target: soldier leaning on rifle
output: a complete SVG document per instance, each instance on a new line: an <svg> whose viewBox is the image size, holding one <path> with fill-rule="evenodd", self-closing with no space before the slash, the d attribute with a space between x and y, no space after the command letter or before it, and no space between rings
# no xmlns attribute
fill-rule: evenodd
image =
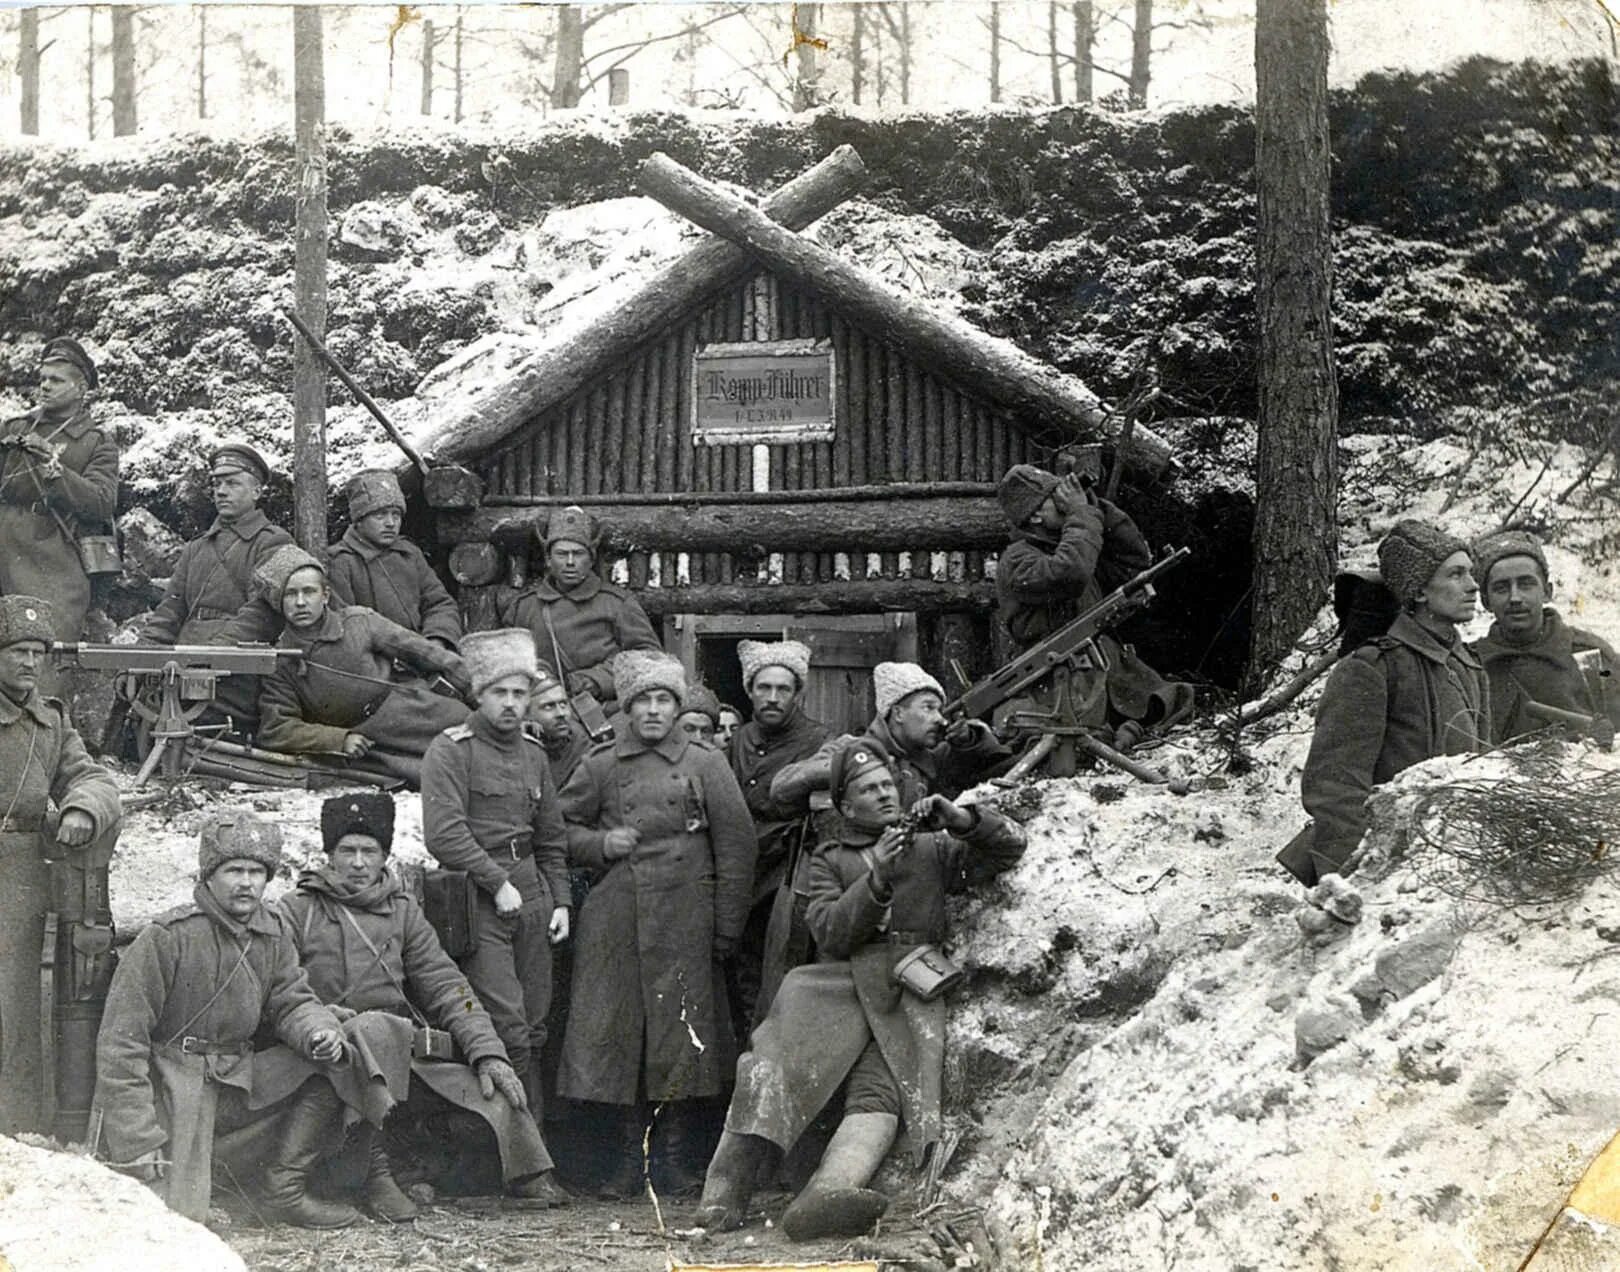
<svg viewBox="0 0 1620 1272"><path fill-rule="evenodd" d="M171 1208L199 1222L207 1217L217 1136L260 1129L276 1142L264 1164L257 1206L270 1219L310 1228L344 1227L360 1217L351 1206L320 1201L307 1193L308 1173L341 1142L342 1102L334 1084L349 1053L339 1021L311 989L284 918L261 904L266 883L281 863L281 832L275 824L247 810L225 810L210 816L199 834L199 871L191 908L143 928L116 968L97 1045L97 1085L90 1146L113 1167L150 1183ZM252 1040L263 1024L284 1044L255 1053Z"/></svg>
<svg viewBox="0 0 1620 1272"><path fill-rule="evenodd" d="M287 545L269 557L256 573L256 584L281 612L286 624L277 646L303 652L302 661L284 660L260 686L261 745L281 752L338 754L414 783L420 778L421 758L438 733L465 720L470 712L461 698L436 692L424 677L442 677L459 693L469 685L461 656L361 606L331 606L324 568L318 560L294 545ZM416 679L398 679L393 672L397 661L420 673Z"/></svg>
<svg viewBox="0 0 1620 1272"><path fill-rule="evenodd" d="M405 627L454 651L463 633L457 605L415 544L399 534L406 500L394 474L384 468L357 473L345 487L351 525L337 542L329 546L327 567L332 595L343 604L364 606Z"/></svg>
<svg viewBox="0 0 1620 1272"><path fill-rule="evenodd" d="M1542 546L1536 535L1515 531L1493 534L1475 541L1471 551L1474 574L1494 621L1487 635L1472 646L1489 676L1493 742L1499 743L1548 727L1548 721L1529 714L1533 703L1607 722L1610 728L1620 728L1620 685L1605 693L1600 687L1620 664L1614 649L1594 634L1566 623L1558 610L1549 604L1553 591ZM1590 680L1577 661L1577 655L1588 655L1598 664Z"/></svg>
<svg viewBox="0 0 1620 1272"><path fill-rule="evenodd" d="M606 705L614 700L614 664L621 650L658 650L659 642L641 605L629 591L602 579L593 566L600 532L590 516L581 507L569 506L551 515L542 538L548 567L542 580L500 604L500 620L512 626L527 628L533 634L541 663L565 684L570 693L588 692Z"/></svg>
<svg viewBox="0 0 1620 1272"><path fill-rule="evenodd" d="M116 509L119 459L116 443L92 421L87 404L88 394L99 386L95 363L75 340L59 336L43 346L38 371L37 407L25 415L0 422L0 594L29 596L49 601L54 617L54 637L63 641L79 641L91 600L91 583L78 550L80 533L107 534Z"/></svg>
<svg viewBox="0 0 1620 1272"><path fill-rule="evenodd" d="M837 836L820 844L810 858L808 921L818 948L817 962L790 971L737 1068L737 1085L722 1138L708 1170L698 1220L711 1230L741 1227L767 1141L787 1152L841 1086L845 1092L842 1120L815 1174L781 1219L790 1239L860 1235L887 1207L887 1198L867 1188L903 1122L916 1163L940 1136L945 999L922 996L942 987L905 979L901 964L924 946L937 947L914 958L935 978L950 970L937 949L946 937L946 895L1014 866L1026 846L1022 830L990 809L959 807L939 794L924 797L908 809L922 827L913 837L899 825L904 810L894 773L882 749L864 740L834 756L830 790L842 820Z"/></svg>
<svg viewBox="0 0 1620 1272"><path fill-rule="evenodd" d="M384 1069L410 1068L413 1082L425 1084L444 1099L485 1119L495 1132L509 1192L515 1198L547 1206L561 1203L564 1196L551 1177L552 1161L529 1110L526 1094L488 1015L441 944L414 897L386 868L393 837L394 803L390 795L372 792L328 798L322 804L321 827L328 865L301 873L296 891L279 902L313 990L346 1021L360 1013L380 1012L438 1027L451 1035L464 1064L438 1058L413 1060L412 1032L395 1030L378 1051ZM378 1218L400 1223L416 1218L419 1210L395 1183L380 1128L364 1121L359 1128L368 1170L362 1193L370 1211Z"/></svg>
<svg viewBox="0 0 1620 1272"><path fill-rule="evenodd" d="M1364 644L1340 660L1330 674L1317 709L1314 734L1301 781L1302 800L1314 823L1287 845L1276 859L1309 886L1342 869L1367 829L1366 799L1373 786L1428 758L1483 750L1489 737L1491 712L1488 680L1480 662L1460 638L1456 628L1474 615L1477 589L1466 544L1418 520L1403 520L1379 543L1378 558L1384 584L1403 607L1386 634Z"/></svg>
<svg viewBox="0 0 1620 1272"><path fill-rule="evenodd" d="M521 628L469 633L462 645L478 707L465 723L442 733L429 747L423 763L422 800L426 849L446 868L467 872L477 889L472 951L460 960L468 980L490 1014L538 1123L545 1114L539 1061L552 994L552 944L568 940L571 924L566 832L556 787L541 744L523 728L533 689L552 678L537 666L533 638Z"/></svg>
<svg viewBox="0 0 1620 1272"><path fill-rule="evenodd" d="M47 914L72 899L54 895L56 882L72 883L83 869L104 869L122 816L118 792L110 774L90 758L61 701L39 695L37 683L58 628L47 602L26 595L0 596L0 1134L47 1130L42 1103L41 954ZM51 861L69 868L52 871Z"/></svg>

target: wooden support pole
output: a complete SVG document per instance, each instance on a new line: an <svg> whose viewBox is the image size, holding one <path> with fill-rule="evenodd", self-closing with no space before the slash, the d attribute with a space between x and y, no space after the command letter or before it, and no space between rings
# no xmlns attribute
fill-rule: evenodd
<svg viewBox="0 0 1620 1272"><path fill-rule="evenodd" d="M995 607L994 583L948 583L925 580L902 579L893 581L853 580L776 585L740 584L646 589L637 596L650 618L689 613L751 614L770 613L817 614L936 612L988 612Z"/></svg>
<svg viewBox="0 0 1620 1272"><path fill-rule="evenodd" d="M748 252L722 238L704 241L651 278L600 321L570 330L523 362L492 389L455 414L447 415L422 443L424 453L445 460L479 456L536 415L569 397L595 376L618 367L641 344L674 328L706 298L746 280L757 267ZM793 229L801 229L838 206L863 187L866 169L855 149L844 145L764 200L761 213Z"/></svg>
<svg viewBox="0 0 1620 1272"><path fill-rule="evenodd" d="M314 5L300 5L294 9L295 127L296 150L295 309L303 323L316 339L325 340L327 313L327 181L325 143L323 30L321 9ZM307 341L296 341L294 352L294 537L307 551L323 555L328 541L325 419L326 403L325 367Z"/></svg>
<svg viewBox="0 0 1620 1272"><path fill-rule="evenodd" d="M817 293L884 342L938 376L1066 438L1112 442L1103 405L1080 381L1033 357L1011 343L981 332L931 303L903 293L830 250L808 240L660 153L644 161L637 180L642 191L698 224L744 247L768 267ZM1133 469L1151 478L1162 474L1172 460L1167 442L1145 428L1137 430L1127 459Z"/></svg>

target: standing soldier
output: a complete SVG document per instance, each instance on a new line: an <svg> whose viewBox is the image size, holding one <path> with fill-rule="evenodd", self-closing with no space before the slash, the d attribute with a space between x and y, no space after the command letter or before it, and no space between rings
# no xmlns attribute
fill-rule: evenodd
<svg viewBox="0 0 1620 1272"><path fill-rule="evenodd" d="M747 808L723 756L673 727L687 685L681 663L661 652L624 652L615 667L617 697L628 718L621 737L590 750L562 791L570 854L595 876L581 913L571 1007L558 1078L560 1095L618 1107L622 1115L618 1160L602 1191L615 1197L636 1195L643 1177L641 1100L673 1103L670 1132L660 1149L677 1192L697 1133L698 1101L718 1096L730 1079L733 1048L726 998L717 964L733 956L746 919L756 850Z"/></svg>
<svg viewBox="0 0 1620 1272"><path fill-rule="evenodd" d="M463 632L456 604L415 543L399 535L406 501L395 475L386 469L365 470L348 481L346 493L351 524L339 541L328 548L328 575L333 594L342 604L366 606L401 626L455 650Z"/></svg>
<svg viewBox="0 0 1620 1272"><path fill-rule="evenodd" d="M599 533L589 514L575 505L558 510L549 520L542 540L548 568L542 580L503 603L501 621L532 631L541 662L573 693L587 692L606 705L614 699L614 660L622 650L659 650L659 644L644 610L629 591L602 579L593 567Z"/></svg>
<svg viewBox="0 0 1620 1272"><path fill-rule="evenodd" d="M570 930L567 838L556 788L541 745L523 727L537 675L533 637L519 628L469 633L462 644L477 709L464 724L445 730L429 747L421 768L424 844L445 868L466 871L478 889L472 952L461 961L470 985L488 1011L518 1077L524 1084L535 1123L543 1121L544 1105L539 1059L545 1041L552 986L552 944L567 940ZM540 1197L557 1188L549 1174L537 1177L526 1196Z"/></svg>
<svg viewBox="0 0 1620 1272"><path fill-rule="evenodd" d="M58 629L46 600L20 595L0 596L0 1134L43 1130L43 1056L41 1040L41 952L47 914L65 899L53 897L53 876L74 873L50 869L53 860L79 866L92 845L108 849L120 822L119 795L110 773L90 759L61 702L38 694L37 683ZM54 804L57 816L53 830L49 809Z"/></svg>
<svg viewBox="0 0 1620 1272"><path fill-rule="evenodd" d="M79 641L91 599L90 581L77 547L81 533L108 533L116 510L119 458L116 443L92 422L86 398L99 384L95 363L75 340L60 336L44 345L38 371L38 406L27 414L0 422L0 593L46 599L54 616L56 640Z"/></svg>
<svg viewBox="0 0 1620 1272"><path fill-rule="evenodd" d="M547 757L555 784L560 791L592 744L590 736L574 712L565 686L551 675L546 668L537 666L535 687L527 716Z"/></svg>

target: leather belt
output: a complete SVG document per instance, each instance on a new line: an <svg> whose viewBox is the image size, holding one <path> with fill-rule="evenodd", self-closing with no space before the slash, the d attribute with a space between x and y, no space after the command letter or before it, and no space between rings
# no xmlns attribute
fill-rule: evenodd
<svg viewBox="0 0 1620 1272"><path fill-rule="evenodd" d="M215 1042L189 1035L179 1040L178 1046L183 1053L197 1055L244 1055L252 1050L252 1042L225 1043Z"/></svg>
<svg viewBox="0 0 1620 1272"><path fill-rule="evenodd" d="M516 863L532 855L532 835L524 833L512 836L484 849L492 858L509 859Z"/></svg>

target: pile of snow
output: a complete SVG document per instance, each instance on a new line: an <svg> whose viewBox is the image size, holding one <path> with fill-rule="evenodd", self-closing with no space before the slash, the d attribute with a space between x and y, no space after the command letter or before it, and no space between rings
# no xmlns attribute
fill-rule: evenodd
<svg viewBox="0 0 1620 1272"><path fill-rule="evenodd" d="M192 1272L244 1272L243 1260L208 1229L173 1212L148 1187L78 1154L44 1149L0 1135L0 1266L15 1272L171 1272L180 1267Z"/></svg>

